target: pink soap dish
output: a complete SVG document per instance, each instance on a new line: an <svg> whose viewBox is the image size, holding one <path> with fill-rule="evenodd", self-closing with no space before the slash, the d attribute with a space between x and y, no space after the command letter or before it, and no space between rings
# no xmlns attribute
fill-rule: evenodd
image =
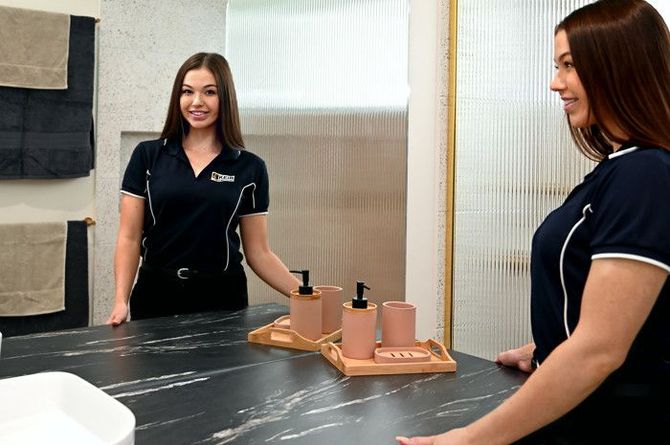
<svg viewBox="0 0 670 445"><path fill-rule="evenodd" d="M375 349L374 358L375 363L407 363L426 362L431 360L430 352L424 348L418 347L383 347Z"/></svg>

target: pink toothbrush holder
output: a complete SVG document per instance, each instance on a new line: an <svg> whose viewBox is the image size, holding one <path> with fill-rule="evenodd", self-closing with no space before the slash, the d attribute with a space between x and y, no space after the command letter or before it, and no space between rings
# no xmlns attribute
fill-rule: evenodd
<svg viewBox="0 0 670 445"><path fill-rule="evenodd" d="M342 299L343 291L342 287L327 285L320 285L313 288L321 293L322 315L322 332L330 334L340 329L342 325Z"/></svg>
<svg viewBox="0 0 670 445"><path fill-rule="evenodd" d="M416 304L400 301L387 301L382 304L382 347L414 347L416 344Z"/></svg>

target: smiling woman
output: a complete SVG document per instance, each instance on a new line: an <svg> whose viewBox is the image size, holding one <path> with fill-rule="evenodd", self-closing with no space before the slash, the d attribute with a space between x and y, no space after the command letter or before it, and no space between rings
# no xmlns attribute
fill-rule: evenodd
<svg viewBox="0 0 670 445"><path fill-rule="evenodd" d="M160 139L140 143L133 152L122 182L121 215L115 256L116 302L106 323L114 325L122 324L130 315L137 319L211 310L239 309L248 306L247 284L240 247L244 249L247 263L262 280L286 296L300 284L269 247L267 223L269 185L265 163L257 156L245 150L240 128L234 82L226 59L217 53L197 53L184 62L175 78L166 122ZM140 259L139 277L133 286ZM241 237L236 233L239 225Z"/></svg>
<svg viewBox="0 0 670 445"><path fill-rule="evenodd" d="M218 117L219 101L216 81L212 72L205 68L201 68L192 70L186 73L181 91L180 104L182 115L193 129L207 128L215 123Z"/></svg>
<svg viewBox="0 0 670 445"><path fill-rule="evenodd" d="M190 130L184 141L184 150L190 162L196 177L221 151L221 147L218 141L203 141L199 143L195 141L198 131L215 126L217 120L219 116L219 100L216 81L212 72L205 68L191 70L186 73L181 91L180 102L181 113Z"/></svg>
<svg viewBox="0 0 670 445"><path fill-rule="evenodd" d="M586 127L595 123L594 115L592 115L587 95L576 71L570 50L567 35L563 29L556 33L555 42L555 55L554 60L556 64L556 74L551 83L551 90L559 93L563 104L563 108L568 118L570 125L574 127Z"/></svg>
<svg viewBox="0 0 670 445"><path fill-rule="evenodd" d="M433 437L397 438L402 445L455 444L540 444L661 443L670 423L670 369L667 362L670 355L670 252L670 201L666 193L670 190L670 32L658 12L644 0L600 0L573 11L554 28L554 60L558 68L550 88L561 96L572 136L583 153L599 163L570 193L559 207L547 215L533 235L530 259L532 343L498 354L497 363L532 373L520 389L493 411L471 424Z"/></svg>

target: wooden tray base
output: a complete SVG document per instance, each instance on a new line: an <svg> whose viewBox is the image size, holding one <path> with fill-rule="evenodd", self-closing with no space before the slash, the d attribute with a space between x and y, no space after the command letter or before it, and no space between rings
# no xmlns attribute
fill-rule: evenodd
<svg viewBox="0 0 670 445"><path fill-rule="evenodd" d="M455 372L457 367L456 361L451 358L442 344L429 338L428 340L423 342L417 341L415 345L430 352L430 361L419 362L377 363L373 358L362 360L348 358L343 356L341 346L342 345L329 342L321 346L321 354L334 366L347 376L408 374L423 373ZM381 347L381 342L377 342L377 348ZM439 353L435 353L436 348Z"/></svg>
<svg viewBox="0 0 670 445"><path fill-rule="evenodd" d="M291 329L281 328L274 325L291 317L287 315L277 319L274 322L257 329L248 334L248 342L268 345L292 349L296 349L308 351L319 351L324 344L341 339L341 329L329 334L325 333L319 340L311 340L304 337Z"/></svg>

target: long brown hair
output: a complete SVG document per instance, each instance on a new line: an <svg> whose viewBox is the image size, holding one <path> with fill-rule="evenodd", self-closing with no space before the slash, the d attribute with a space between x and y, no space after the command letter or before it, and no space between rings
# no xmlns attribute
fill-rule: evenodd
<svg viewBox="0 0 670 445"><path fill-rule="evenodd" d="M219 100L219 118L216 124L217 139L226 147L233 148L244 148L235 89L231 70L225 58L221 54L200 52L195 54L187 59L177 71L173 86L166 121L160 137L180 141L189 131L189 125L182 115L180 108L180 99L183 82L187 72L194 69L205 68L212 72L216 81Z"/></svg>
<svg viewBox="0 0 670 445"><path fill-rule="evenodd" d="M670 150L670 34L664 20L654 8L644 0L600 0L571 12L555 29L555 33L565 30L575 67L590 103L592 113L598 123L609 121L629 137L624 140L612 133L612 129L599 124L584 128L571 128L572 137L582 152L591 159L600 160L613 152L612 142L657 146Z"/></svg>

